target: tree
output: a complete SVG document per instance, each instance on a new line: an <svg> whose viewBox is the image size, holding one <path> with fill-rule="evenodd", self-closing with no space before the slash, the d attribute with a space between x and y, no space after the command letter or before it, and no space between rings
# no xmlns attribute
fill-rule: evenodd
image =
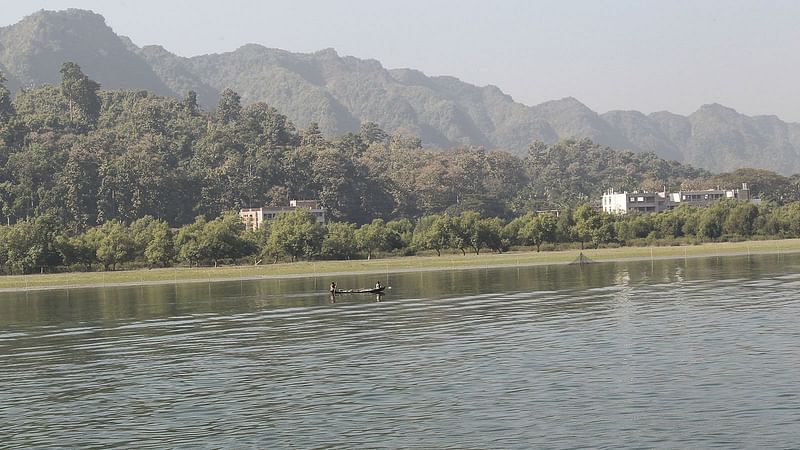
<svg viewBox="0 0 800 450"><path fill-rule="evenodd" d="M202 255L199 241L201 233L206 223L205 219L199 215L194 222L183 226L179 229L174 238L174 247L177 251L177 255L179 259L187 262L190 267L199 263Z"/></svg>
<svg viewBox="0 0 800 450"><path fill-rule="evenodd" d="M11 101L11 95L5 84L7 80L2 72L0 70L0 124L8 122L10 118L14 115L14 110L13 105Z"/></svg>
<svg viewBox="0 0 800 450"><path fill-rule="evenodd" d="M90 271L93 264L98 262L96 241L92 239L90 233L84 233L72 237L60 236L56 237L55 245L63 260L64 264L70 266L74 264L79 264L83 266L85 271Z"/></svg>
<svg viewBox="0 0 800 450"><path fill-rule="evenodd" d="M614 222L614 217L610 214L600 211L599 214L599 222L596 228L593 229L591 235L592 244L596 248L601 244L612 242L615 238L614 229L615 231Z"/></svg>
<svg viewBox="0 0 800 450"><path fill-rule="evenodd" d="M541 244L548 241L554 242L555 238L557 219L552 214L536 214L530 213L525 216L527 219L519 230L519 236L521 241L529 245L535 245L539 253Z"/></svg>
<svg viewBox="0 0 800 450"><path fill-rule="evenodd" d="M711 183L714 187L723 186L732 189L737 189L741 188L743 183L747 183L752 197L759 198L766 201L772 201L782 204L800 200L800 193L793 184L790 178L786 177L769 170L750 168L742 168L730 173L720 174L711 179Z"/></svg>
<svg viewBox="0 0 800 450"><path fill-rule="evenodd" d="M699 221L697 233L699 237L703 237L713 239L719 238L724 233L724 224L733 205L730 201L720 200L703 209Z"/></svg>
<svg viewBox="0 0 800 450"><path fill-rule="evenodd" d="M600 228L600 216L599 212L587 204L583 204L576 208L574 215L575 224L572 228L574 237L575 236L581 241L581 249L584 249L585 242L592 240L593 235L593 231Z"/></svg>
<svg viewBox="0 0 800 450"><path fill-rule="evenodd" d="M28 273L37 267L43 272L45 267L50 267L59 264L62 260L56 244L56 225L53 217L45 215L36 218L22 221L10 226L3 226L0 233L0 262L6 265L11 273Z"/></svg>
<svg viewBox="0 0 800 450"><path fill-rule="evenodd" d="M103 264L105 270L115 270L118 264L132 260L135 248L135 244L128 228L123 223L113 220L102 224L97 230L99 239L96 252L98 260Z"/></svg>
<svg viewBox="0 0 800 450"><path fill-rule="evenodd" d="M363 122L361 125L360 134L361 140L368 145L375 143L382 143L388 140L389 136L386 132L380 129L378 125L372 122Z"/></svg>
<svg viewBox="0 0 800 450"><path fill-rule="evenodd" d="M525 224L530 220L530 215L533 213L529 213L522 216L516 217L506 224L503 229L502 235L509 246L516 245L523 245L524 243L520 236L520 231Z"/></svg>
<svg viewBox="0 0 800 450"><path fill-rule="evenodd" d="M275 263L283 256L289 256L293 262L303 257L310 258L319 253L322 243L324 230L309 211L300 208L281 214L270 224L270 234L267 244L266 253L274 258Z"/></svg>
<svg viewBox="0 0 800 450"><path fill-rule="evenodd" d="M362 214L361 201L363 189L359 189L359 184L355 181L359 179L359 169L350 155L338 148L331 146L317 151L312 165L313 181L315 185L319 190L319 200L336 220L357 221Z"/></svg>
<svg viewBox="0 0 800 450"><path fill-rule="evenodd" d="M573 237L572 233L573 227L575 223L574 218L574 210L567 208L559 213L556 226L556 233L555 240L558 242L571 242Z"/></svg>
<svg viewBox="0 0 800 450"><path fill-rule="evenodd" d="M218 121L224 125L232 123L240 117L242 109L241 102L241 98L238 93L229 88L225 88L222 92L219 99L216 115Z"/></svg>
<svg viewBox="0 0 800 450"><path fill-rule="evenodd" d="M325 235L322 244L321 254L325 257L340 259L350 259L350 257L355 255L358 250L358 245L356 239L356 224L340 222L331 222L325 225Z"/></svg>
<svg viewBox="0 0 800 450"><path fill-rule="evenodd" d="M135 252L136 258L141 258L150 266L154 266L165 267L170 264L175 255L174 248L173 235L167 223L162 220L155 219L151 216L146 216L133 222L130 227L132 237L134 241Z"/></svg>
<svg viewBox="0 0 800 450"><path fill-rule="evenodd" d="M390 250L408 248L411 244L413 237L413 225L410 220L406 218L396 220L392 220L386 223L386 227L390 230L388 246Z"/></svg>
<svg viewBox="0 0 800 450"><path fill-rule="evenodd" d="M666 220L669 216L669 211L662 214L640 214L634 213L621 216L615 223L614 230L616 235L619 240L624 242L635 239L648 237L654 232L663 236L661 228L656 225L661 220ZM667 230L671 237L673 230Z"/></svg>
<svg viewBox="0 0 800 450"><path fill-rule="evenodd" d="M450 217L446 215L431 215L421 217L417 222L413 235L412 244L416 249L425 250L436 250L437 256L441 256L441 251L449 246L451 241L451 235L452 221Z"/></svg>
<svg viewBox="0 0 800 450"><path fill-rule="evenodd" d="M63 204L65 211L65 221L73 233L79 233L84 231L90 226L94 225L97 217L98 175L98 166L97 153L76 146L68 152L67 161L58 180L58 184L63 190Z"/></svg>
<svg viewBox="0 0 800 450"><path fill-rule="evenodd" d="M491 250L501 253L508 248L508 244L504 237L503 232L505 224L501 218L484 218L479 223L479 230L481 242Z"/></svg>
<svg viewBox="0 0 800 450"><path fill-rule="evenodd" d="M70 107L70 119L74 121L76 110L79 115L90 123L95 123L100 113L101 104L97 92L100 88L99 83L89 79L81 70L80 66L73 62L65 62L61 67L60 72L62 76L61 85L61 94L68 99Z"/></svg>
<svg viewBox="0 0 800 450"><path fill-rule="evenodd" d="M374 219L371 223L362 225L356 232L355 236L358 247L367 252L369 261L375 251L385 250L389 249L391 230L387 228L385 222L381 219Z"/></svg>
<svg viewBox="0 0 800 450"><path fill-rule="evenodd" d="M26 220L10 226L4 227L0 236L0 260L8 267L11 274L18 273L28 273L35 267L43 252L42 243L34 233L34 225L32 220Z"/></svg>
<svg viewBox="0 0 800 450"><path fill-rule="evenodd" d="M227 213L222 216L215 219L209 222L205 223L197 238L199 256L202 259L211 260L214 264L216 268L220 260L227 259L234 259L245 255L251 253L253 249L249 244L242 236L244 227L237 213Z"/></svg>
<svg viewBox="0 0 800 450"><path fill-rule="evenodd" d="M453 218L451 235L452 239L452 244L461 251L464 256L466 254L465 250L470 247L478 254L483 243L481 239L479 226L480 216L476 211L466 211L461 214Z"/></svg>
<svg viewBox="0 0 800 450"><path fill-rule="evenodd" d="M758 207L748 202L744 202L732 207L723 225L723 232L726 234L734 234L742 236L750 236L754 233L756 219L759 215Z"/></svg>
<svg viewBox="0 0 800 450"><path fill-rule="evenodd" d="M193 115L197 114L199 108L197 100L197 93L193 90L189 90L186 95L183 102L189 113Z"/></svg>
<svg viewBox="0 0 800 450"><path fill-rule="evenodd" d="M684 211L688 208L684 205L681 209L681 207L655 215L654 224L654 229L663 237L668 238L672 237L673 238L683 236L683 227L685 223L685 216Z"/></svg>

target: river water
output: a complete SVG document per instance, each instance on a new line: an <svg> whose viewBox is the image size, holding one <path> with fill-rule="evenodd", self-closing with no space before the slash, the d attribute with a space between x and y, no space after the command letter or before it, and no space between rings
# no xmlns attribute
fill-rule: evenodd
<svg viewBox="0 0 800 450"><path fill-rule="evenodd" d="M761 448L798 447L800 432L800 255L778 255L431 272L345 277L43 291L0 294L0 448L80 447L191 448ZM386 296L342 295L332 300L325 290L331 280L344 289L371 286L386 281L393 287Z"/></svg>

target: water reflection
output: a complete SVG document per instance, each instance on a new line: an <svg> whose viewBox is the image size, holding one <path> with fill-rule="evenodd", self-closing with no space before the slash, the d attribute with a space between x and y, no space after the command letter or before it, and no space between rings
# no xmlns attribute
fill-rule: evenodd
<svg viewBox="0 0 800 450"><path fill-rule="evenodd" d="M336 303L337 299L342 300L347 300L347 294L338 294L330 293L330 303ZM380 302L385 294L381 293L373 294L355 294L357 295L372 296L376 302Z"/></svg>
<svg viewBox="0 0 800 450"><path fill-rule="evenodd" d="M52 325L90 321L143 320L202 313L229 314L256 309L307 306L341 302L340 298L331 299L327 292L327 279L312 277L277 280L256 280L103 288L81 288L5 293L0 293L0 328L15 324L47 324ZM581 265L539 266L493 269L452 270L410 273L392 273L387 281L394 289L385 292L392 298L424 298L433 299L498 292L578 291L614 285L667 284L701 281L726 276L756 277L764 271L797 267L800 261L796 255L778 255L623 262ZM340 284L353 286L368 285L374 281L374 275L340 276ZM358 295L347 302L380 301L380 297Z"/></svg>

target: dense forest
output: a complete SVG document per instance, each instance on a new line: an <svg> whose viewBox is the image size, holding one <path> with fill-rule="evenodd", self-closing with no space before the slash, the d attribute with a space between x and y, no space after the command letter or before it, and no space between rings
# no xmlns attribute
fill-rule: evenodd
<svg viewBox="0 0 800 450"><path fill-rule="evenodd" d="M567 138L590 138L596 143L639 153L653 152L660 157L717 172L730 171L743 167L766 168L787 176L800 171L800 125L770 115L748 116L720 104L705 104L687 116L662 111L649 114L629 110L598 113L574 98L555 99L536 105L521 104L495 85L476 86L451 76L430 76L418 70L385 68L378 60L339 55L333 48L310 53L296 53L249 43L229 52L182 57L156 44L140 47L126 37L118 35L100 15L87 10L69 9L61 11L38 11L9 26L0 27L0 69L8 77L8 87L14 94L23 88L59 83L59 69L64 60L79 63L85 73L108 89L139 89L181 99L190 90L196 91L197 102L207 108L215 106L225 88L236 90L245 106L262 101L279 110L301 129L309 129L314 122L328 139L351 132L357 133L362 122L373 122L391 134L411 134L422 139L426 147L444 149L466 146L501 148L524 158L531 142L538 140L551 144Z"/></svg>
<svg viewBox="0 0 800 450"><path fill-rule="evenodd" d="M252 257L257 261L275 261L288 258L372 256L373 251L402 251L485 248L501 251L511 246L573 241L603 243L639 238L695 236L717 238L726 233L740 235L794 233L777 219L767 226L767 219L777 211L794 211L779 206L799 199L798 176L786 177L764 170L741 170L719 176L645 153L619 152L585 140L566 140L553 144L534 142L523 159L501 150L459 148L446 151L426 151L417 137L399 133L388 134L372 123L363 123L359 132L326 139L315 124L299 131L282 113L262 102L244 106L237 92L225 89L213 111L203 111L192 91L182 100L141 91L104 91L75 62L62 64L60 85L43 85L21 91L13 98L0 77L0 210L6 224L0 228L0 264L8 273L65 266L114 268L117 264L137 261L160 267L178 261L193 264ZM582 204L596 202L607 187L619 189L736 186L745 181L769 203L754 212L749 228L701 232L691 227L670 233L652 224L634 233L614 228L634 219L609 218ZM245 233L235 213L240 207L286 205L289 199L316 199L327 209L332 222L324 227L314 225L300 214L286 216L296 222L281 233L280 221L255 233ZM503 230L525 217L535 222L550 221L531 213L559 209L560 232L533 239ZM605 238L579 231L588 210L593 218L585 228L605 227ZM473 225L496 231L495 237L480 237ZM429 227L441 230L439 237L423 237ZM378 234L377 245L368 243L373 232Z"/></svg>

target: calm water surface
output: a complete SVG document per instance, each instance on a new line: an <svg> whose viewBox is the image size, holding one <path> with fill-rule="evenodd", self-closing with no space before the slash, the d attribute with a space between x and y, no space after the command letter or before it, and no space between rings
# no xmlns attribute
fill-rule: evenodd
<svg viewBox="0 0 800 450"><path fill-rule="evenodd" d="M324 290L331 280L319 278L0 294L0 448L106 447L165 448L410 448L761 448L798 447L800 439L800 255L783 255L439 272L388 275L392 290L378 301L375 296L339 296L334 303ZM341 288L374 286L375 275L335 279Z"/></svg>

